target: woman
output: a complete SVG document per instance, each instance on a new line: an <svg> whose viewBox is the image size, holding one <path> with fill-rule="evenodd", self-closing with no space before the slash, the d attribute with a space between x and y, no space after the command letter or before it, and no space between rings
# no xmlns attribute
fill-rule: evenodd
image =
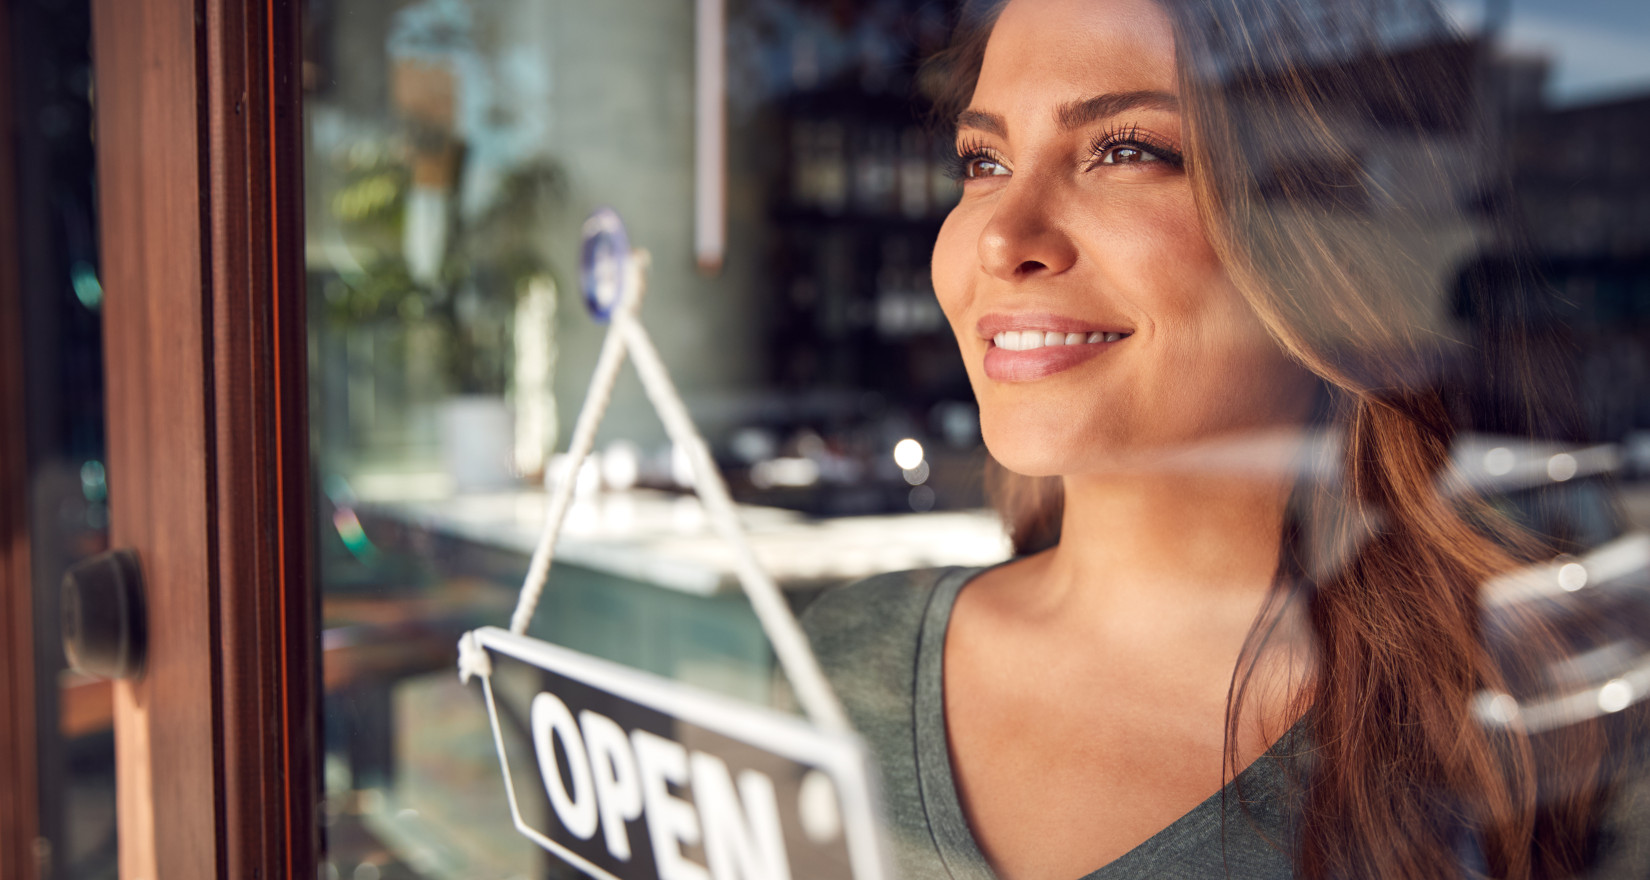
<svg viewBox="0 0 1650 880"><path fill-rule="evenodd" d="M1422 4L1277 0L1010 0L970 11L940 67L957 99L938 103L955 128L962 193L933 250L933 279L977 395L986 447L1007 472L997 489L1019 556L987 571L914 572L874 579L827 594L804 617L815 648L880 762L898 877L1062 880L1143 877L1567 877L1584 870L1645 877L1650 864L1624 840L1611 727L1583 718L1536 736L1511 712L1474 712L1563 687L1551 672L1567 637L1550 610L1481 612L1483 585L1565 548L1563 534L1539 539L1463 489L1448 460L1458 430L1534 435L1554 417L1534 399L1539 361L1518 331L1521 300L1461 273L1466 257L1508 243L1483 193L1495 192L1473 78L1480 56Z"/></svg>

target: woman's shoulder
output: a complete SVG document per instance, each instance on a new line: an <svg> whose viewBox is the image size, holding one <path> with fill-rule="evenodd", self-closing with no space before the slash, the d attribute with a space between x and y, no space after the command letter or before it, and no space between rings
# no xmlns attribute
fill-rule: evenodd
<svg viewBox="0 0 1650 880"><path fill-rule="evenodd" d="M947 575L973 570L954 567L937 567L883 573L829 587L807 606L802 615L804 622L829 620L837 617L919 610L917 606L925 606L935 589Z"/></svg>
<svg viewBox="0 0 1650 880"><path fill-rule="evenodd" d="M826 674L837 680L852 676L882 679L900 672L910 677L923 622L935 591L952 578L968 578L973 568L923 568L912 571L896 571L829 588L802 613L802 626Z"/></svg>
<svg viewBox="0 0 1650 880"><path fill-rule="evenodd" d="M937 589L948 577L967 576L973 569L931 568L881 574L829 588L806 608L801 616L801 623L822 663L829 670L840 659L883 654L906 647L914 650L928 606Z"/></svg>

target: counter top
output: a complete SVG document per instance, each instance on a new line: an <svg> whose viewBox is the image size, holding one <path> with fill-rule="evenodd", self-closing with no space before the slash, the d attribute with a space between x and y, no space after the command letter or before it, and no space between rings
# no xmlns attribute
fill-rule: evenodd
<svg viewBox="0 0 1650 880"><path fill-rule="evenodd" d="M896 570L947 565L989 565L1009 558L1011 545L995 513L983 510L955 511L817 519L774 507L738 506L757 559L783 588L804 588ZM573 502L558 543L555 561L698 595L738 591L731 550L713 531L697 497L647 490L590 494ZM464 495L438 500L382 500L361 504L366 510L428 531L530 556L538 541L546 512L547 494L541 489Z"/></svg>

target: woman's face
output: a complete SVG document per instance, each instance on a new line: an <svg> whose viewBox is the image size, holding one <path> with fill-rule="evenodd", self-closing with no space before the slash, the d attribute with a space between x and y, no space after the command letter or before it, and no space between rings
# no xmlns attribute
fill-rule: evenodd
<svg viewBox="0 0 1650 880"><path fill-rule="evenodd" d="M1183 135L1169 17L1150 0L1010 0L993 29L973 99L959 119L958 146L965 193L942 227L933 256L933 283L961 350L979 403L985 444L1004 466L1027 475L1068 475L1116 469L1153 452L1225 434L1302 420L1309 395L1307 375L1283 356L1229 281L1205 235L1181 158Z"/></svg>

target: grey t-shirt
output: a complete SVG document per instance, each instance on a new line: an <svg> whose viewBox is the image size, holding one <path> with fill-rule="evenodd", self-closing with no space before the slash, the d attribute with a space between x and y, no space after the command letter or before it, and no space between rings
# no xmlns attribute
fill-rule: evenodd
<svg viewBox="0 0 1650 880"><path fill-rule="evenodd" d="M819 660L878 764L896 880L996 880L967 824L952 775L943 704L943 645L952 608L961 588L983 569L948 568L884 574L829 591L806 610L801 620ZM1307 748L1299 723L1223 789L1132 850L1079 880L1132 880L1146 878L1270 880L1295 876L1288 853L1292 841L1289 757ZM1650 747L1641 737L1627 746L1633 754L1621 755L1610 800L1601 819L1595 863L1580 876L1589 880L1650 877Z"/></svg>
<svg viewBox="0 0 1650 880"><path fill-rule="evenodd" d="M942 680L943 645L951 610L961 587L982 569L950 568L882 575L830 591L808 608L802 620L818 658L879 765L889 843L897 880L994 880L995 875L968 827L953 780L944 716ZM1253 880L1291 878L1288 781L1283 761L1299 740L1297 727L1220 791L1125 855L1087 875L1083 880L1238 878Z"/></svg>

